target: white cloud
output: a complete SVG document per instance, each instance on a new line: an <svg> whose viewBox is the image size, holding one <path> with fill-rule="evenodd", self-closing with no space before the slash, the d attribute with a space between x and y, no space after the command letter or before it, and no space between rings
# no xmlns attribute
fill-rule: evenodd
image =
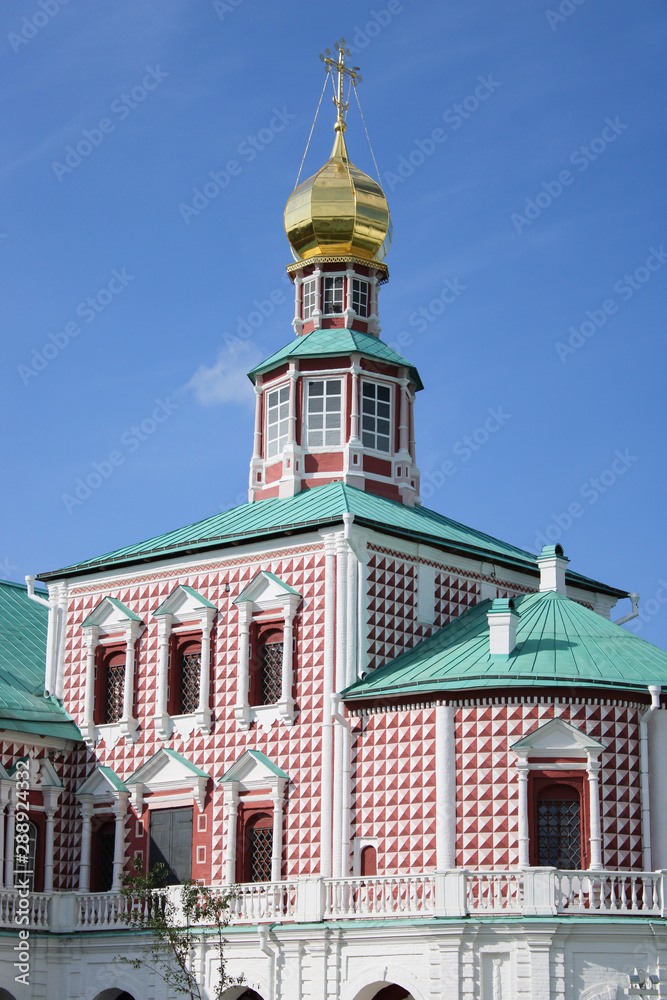
<svg viewBox="0 0 667 1000"><path fill-rule="evenodd" d="M197 400L203 407L224 403L239 403L254 406L254 392L246 373L262 360L261 354L255 346L242 342L221 349L215 364L211 367L200 366L185 387L194 391Z"/></svg>

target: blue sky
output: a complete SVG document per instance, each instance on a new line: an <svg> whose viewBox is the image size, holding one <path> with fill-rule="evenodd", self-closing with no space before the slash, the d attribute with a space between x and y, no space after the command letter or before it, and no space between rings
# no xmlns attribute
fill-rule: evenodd
<svg viewBox="0 0 667 1000"><path fill-rule="evenodd" d="M291 258L281 223L284 204L294 184L324 79L318 53L344 34L363 75L360 98L395 225L388 284L381 293L382 336L418 366L426 386L416 406L418 454L428 506L504 539L534 550L544 538L561 542L575 570L642 594L643 619L628 626L650 641L667 646L667 568L664 513L665 342L663 316L667 272L664 169L665 5L653 2L482 0L469 4L420 0L279 4L252 0L108 2L9 0L2 8L3 204L0 227L5 284L2 331L3 476L0 576L18 580L206 517L243 501L252 442L252 391L243 371L291 339L292 295L283 270ZM333 108L325 97L302 177L321 166L332 144ZM347 148L359 168L374 171L361 120L351 108ZM101 484L77 503L76 484L96 472Z"/></svg>

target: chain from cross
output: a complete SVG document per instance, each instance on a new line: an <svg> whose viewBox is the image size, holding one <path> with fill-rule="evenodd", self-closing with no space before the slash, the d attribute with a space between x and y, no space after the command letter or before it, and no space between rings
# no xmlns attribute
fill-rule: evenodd
<svg viewBox="0 0 667 1000"><path fill-rule="evenodd" d="M348 76L352 85L356 87L357 82L363 82L359 71L359 67L346 65L345 59L350 57L350 53L345 44L346 39L342 38L333 45L338 54L337 57L333 57L329 48L325 48L324 53L320 53L320 59L327 67L328 72L332 70L338 73L338 82L333 100L337 109L338 115L335 128L339 131L345 131L346 126L345 117L349 104L344 101L344 85L345 77Z"/></svg>

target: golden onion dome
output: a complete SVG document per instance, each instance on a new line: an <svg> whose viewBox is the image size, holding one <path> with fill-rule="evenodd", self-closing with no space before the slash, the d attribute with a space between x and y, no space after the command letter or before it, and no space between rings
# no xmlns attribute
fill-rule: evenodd
<svg viewBox="0 0 667 1000"><path fill-rule="evenodd" d="M345 124L339 120L336 124L336 136L331 157L318 172L296 187L288 199L284 216L285 230L296 258L305 260L322 255L360 258L364 260L383 260L390 246L392 237L392 224L386 197L380 185L350 162L344 137Z"/></svg>

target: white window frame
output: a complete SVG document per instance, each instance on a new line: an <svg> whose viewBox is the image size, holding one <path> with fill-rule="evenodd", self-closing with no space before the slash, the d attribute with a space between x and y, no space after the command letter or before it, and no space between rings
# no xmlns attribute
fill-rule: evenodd
<svg viewBox="0 0 667 1000"><path fill-rule="evenodd" d="M326 316L342 316L345 311L346 288L345 287L345 276L340 274L325 274L323 277L322 294L322 313ZM334 297L334 304L340 289L340 309L330 312L326 311L327 287L327 282L332 282L332 294Z"/></svg>
<svg viewBox="0 0 667 1000"><path fill-rule="evenodd" d="M304 279L302 286L302 297L303 305L302 309L303 321L311 320L318 308L318 278L314 276L310 276Z"/></svg>
<svg viewBox="0 0 667 1000"><path fill-rule="evenodd" d="M289 404L290 382L283 382L275 385L267 386L264 391L265 405L265 460L279 459L283 451L288 438L289 420ZM274 443L276 450L271 452L272 443L269 438L269 427L271 426L270 415L272 409L278 409L278 417L277 421L278 433ZM274 392L278 392L278 403L272 407L269 401L271 396ZM281 418L279 414L280 407L286 404L288 409L287 416ZM285 390L287 394L285 401L280 399L280 394ZM281 434L281 425L284 425L284 433Z"/></svg>
<svg viewBox="0 0 667 1000"><path fill-rule="evenodd" d="M360 434L364 450L369 450L379 455L390 456L394 454L394 432L393 409L394 405L393 398L393 384L371 379L362 378L361 383L360 418L361 427ZM390 394L388 402L389 410L388 420L389 424L389 434L380 436L389 438L389 448L385 450L377 447L377 440L378 436L377 425L378 419L385 419L384 417L378 418L377 411L377 403L387 401L377 399L377 388L386 388ZM374 398L376 405L374 414L375 428L372 432L367 431L364 427L364 420L367 415L364 411L364 402L365 398L364 391L366 385L375 386L376 394ZM366 433L373 433L375 442L375 446L367 444L364 437Z"/></svg>
<svg viewBox="0 0 667 1000"><path fill-rule="evenodd" d="M305 379L304 406L304 444L309 452L324 452L341 448L344 442L344 423L346 408L346 379L343 375L330 378L324 376ZM333 394L327 398L326 383L335 381L340 384L340 409L339 438L337 444L326 444L326 427L322 426L323 441L321 445L312 444L310 440L310 432L320 430L317 428L311 429L309 425L311 416L309 412L310 385L321 381L325 387L322 399L334 398ZM323 417L327 411L323 409Z"/></svg>
<svg viewBox="0 0 667 1000"><path fill-rule="evenodd" d="M352 280L352 308L358 317L366 319L370 314L370 284L366 279L354 277ZM364 312L359 307L362 301L362 297L365 297L365 301Z"/></svg>

